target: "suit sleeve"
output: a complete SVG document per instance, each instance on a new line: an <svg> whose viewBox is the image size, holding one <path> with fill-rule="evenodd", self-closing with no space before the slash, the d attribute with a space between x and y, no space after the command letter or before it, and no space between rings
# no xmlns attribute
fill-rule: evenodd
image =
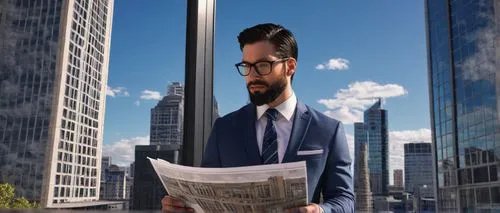
<svg viewBox="0 0 500 213"><path fill-rule="evenodd" d="M325 213L354 213L354 205L355 199L353 189L353 182L351 168L351 159L349 153L348 144L342 123L339 122L335 133L330 144L330 148L329 155L327 159L326 167L324 172L322 192L324 200L323 204L320 205Z"/></svg>
<svg viewBox="0 0 500 213"><path fill-rule="evenodd" d="M219 150L219 146L217 140L217 129L220 125L220 119L217 119L215 122L210 135L206 146L204 151L202 160L201 165L201 167L206 167L217 168L221 167L220 157Z"/></svg>

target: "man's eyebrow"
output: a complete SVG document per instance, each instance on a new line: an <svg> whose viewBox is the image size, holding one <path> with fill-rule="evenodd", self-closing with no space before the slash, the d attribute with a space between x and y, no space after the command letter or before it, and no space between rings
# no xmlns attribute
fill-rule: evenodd
<svg viewBox="0 0 500 213"><path fill-rule="evenodd" d="M265 61L270 61L272 60L268 58L270 57L265 57L257 59L254 63ZM252 62L246 61L242 59L242 62L249 63L250 63Z"/></svg>

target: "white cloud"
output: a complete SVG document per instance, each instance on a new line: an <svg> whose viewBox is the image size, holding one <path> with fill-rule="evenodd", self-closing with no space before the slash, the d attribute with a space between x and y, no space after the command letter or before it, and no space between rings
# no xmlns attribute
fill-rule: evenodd
<svg viewBox="0 0 500 213"><path fill-rule="evenodd" d="M144 100L161 100L162 97L160 93L161 92L149 90L145 90L141 92L141 94L140 98Z"/></svg>
<svg viewBox="0 0 500 213"><path fill-rule="evenodd" d="M137 100L133 103L137 106L140 106L140 102L141 101Z"/></svg>
<svg viewBox="0 0 500 213"><path fill-rule="evenodd" d="M135 153L134 153L136 145L149 145L149 135L144 137L137 137L125 139L122 139L119 141L114 142L110 144L105 144L103 147L103 156L112 156L112 163L119 166L128 166L134 161Z"/></svg>
<svg viewBox="0 0 500 213"><path fill-rule="evenodd" d="M431 131L432 130L423 128L421 129L416 130L396 131L392 131L389 133L389 137L391 141L401 141L405 143L414 142L431 142L432 138L431 137Z"/></svg>
<svg viewBox="0 0 500 213"><path fill-rule="evenodd" d="M349 69L350 64L349 60L341 58L333 58L328 61L328 62L321 64L317 65L316 68L318 70L326 70L324 69L331 70L345 70Z"/></svg>
<svg viewBox="0 0 500 213"><path fill-rule="evenodd" d="M463 79L475 81L480 80L485 80L494 82L495 78L489 77L497 71L496 61L496 56L497 56L495 43L497 35L497 28L494 14L489 12L485 12L484 8L486 8L492 4L486 2L485 0L479 0L477 3L483 10L474 14L476 20L480 23L488 23L481 28L477 28L475 31L466 33L464 36L466 40L463 42L470 42L474 47L472 52L469 52L468 57L464 59L462 63L457 65L463 73ZM465 21L458 22L459 27L465 27L466 23ZM437 66L444 66L446 65L441 63Z"/></svg>
<svg viewBox="0 0 500 213"><path fill-rule="evenodd" d="M316 68L317 70L321 70L325 69L325 65L321 64L317 65Z"/></svg>
<svg viewBox="0 0 500 213"><path fill-rule="evenodd" d="M361 122L363 117L363 112L359 110L354 109L350 109L346 106L342 106L338 108L339 109L329 111L325 111L324 114L332 118L334 118L341 121L345 124L352 124L355 122Z"/></svg>
<svg viewBox="0 0 500 213"><path fill-rule="evenodd" d="M125 87L119 87L113 88L109 86L107 86L106 95L111 97L124 96L131 96Z"/></svg>
<svg viewBox="0 0 500 213"><path fill-rule="evenodd" d="M332 99L322 99L318 100L318 103L322 104L329 109L325 114L341 121L345 124L353 124L351 123L362 121L364 110L375 102L377 98L388 98L402 96L408 93L406 89L402 86L397 84L388 84L382 85L372 81L364 81L362 82L356 82L349 84L347 89L340 89Z"/></svg>
<svg viewBox="0 0 500 213"><path fill-rule="evenodd" d="M335 99L321 99L317 102L324 105L329 109L336 109L344 107L358 109L364 109L367 108L365 107L374 103L374 100L366 98L364 99L360 99L356 97L346 98L340 98L336 97Z"/></svg>

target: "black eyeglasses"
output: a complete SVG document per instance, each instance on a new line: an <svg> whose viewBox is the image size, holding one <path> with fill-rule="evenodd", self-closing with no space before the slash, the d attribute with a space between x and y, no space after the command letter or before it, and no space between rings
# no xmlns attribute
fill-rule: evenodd
<svg viewBox="0 0 500 213"><path fill-rule="evenodd" d="M235 64L236 67L240 75L245 76L249 75L252 67L254 67L254 70L261 76L270 74L272 72L272 68L274 64L280 62L286 61L290 58L281 58L283 59L279 59L272 61L261 61L254 63L242 62Z"/></svg>

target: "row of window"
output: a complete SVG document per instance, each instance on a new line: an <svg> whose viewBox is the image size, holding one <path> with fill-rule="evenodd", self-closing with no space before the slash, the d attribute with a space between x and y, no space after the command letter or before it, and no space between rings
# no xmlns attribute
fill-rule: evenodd
<svg viewBox="0 0 500 213"><path fill-rule="evenodd" d="M69 141L72 142L74 141L74 132L63 130L65 129L61 129L60 134L60 139L63 140Z"/></svg>
<svg viewBox="0 0 500 213"><path fill-rule="evenodd" d="M84 43L84 40L83 39L79 34L72 30L70 33L70 41L74 43L74 44L79 46L82 47L83 47Z"/></svg>
<svg viewBox="0 0 500 213"><path fill-rule="evenodd" d="M94 139L98 139L97 138L98 129L97 131L93 126L97 124L97 121L94 120L87 117L83 115L81 115L80 118L80 125L81 123L80 129L80 133L81 135L90 137ZM84 124L86 125L83 125Z"/></svg>
<svg viewBox="0 0 500 213"><path fill-rule="evenodd" d="M499 177L497 165L492 165L490 166L485 166L473 168L459 169L458 171L459 183L460 185L464 185L476 183L493 182L495 182L499 180L498 175Z"/></svg>
<svg viewBox="0 0 500 213"><path fill-rule="evenodd" d="M58 146L59 150L63 150L69 152L73 152L73 143L66 142L64 141L60 141Z"/></svg>
<svg viewBox="0 0 500 213"><path fill-rule="evenodd" d="M76 159L75 163L79 165L75 165L76 173L74 174L79 175L83 175L89 177L96 177L97 173L96 168L96 160L95 156L93 157L84 156L80 155L76 155ZM73 160L73 154L60 151L58 153L58 161L56 170L58 173L71 174L73 173L73 164L72 166Z"/></svg>
<svg viewBox="0 0 500 213"><path fill-rule="evenodd" d="M460 204L462 208L473 207L479 205L496 205L500 204L500 187L484 187L480 188L464 189L460 190ZM472 210L474 209L469 209Z"/></svg>
<svg viewBox="0 0 500 213"><path fill-rule="evenodd" d="M69 198L70 196L73 197L77 198L80 197L95 197L96 195L96 189L94 188L83 188L77 187L79 188L63 187L54 187L54 198L67 197ZM54 200L54 203L57 203L58 200ZM70 194L70 190L74 192Z"/></svg>
<svg viewBox="0 0 500 213"><path fill-rule="evenodd" d="M87 11L85 10L76 3L74 6L75 9L73 13L73 21L75 21L82 26L86 26L87 24ZM81 33L81 35L84 35L84 33Z"/></svg>
<svg viewBox="0 0 500 213"><path fill-rule="evenodd" d="M76 126L75 122L68 120L62 119L61 122L61 128L63 129L75 131L76 127Z"/></svg>
<svg viewBox="0 0 500 213"><path fill-rule="evenodd" d="M95 59L90 55L86 55L85 58L86 65L91 67L92 69L93 67L92 77L96 78L97 80L99 73L100 75L101 71L102 63ZM88 49L90 49L91 45L88 45Z"/></svg>
<svg viewBox="0 0 500 213"><path fill-rule="evenodd" d="M99 105L95 103L100 100L100 93L97 91L100 91L102 86L100 82L101 80L101 75L95 71L91 69L87 64L86 68L86 72L88 73L92 72L92 76L94 76L94 78L89 75L85 74L84 77L84 82L87 83L83 85L83 92L87 94L89 94L96 100L90 104L95 108L95 107Z"/></svg>
<svg viewBox="0 0 500 213"><path fill-rule="evenodd" d="M88 116L93 119L97 119L92 121L92 127L97 128L98 128L98 122L96 121L98 118L99 112L91 108L86 105L82 105L81 108L81 113L87 116ZM88 101L88 96L84 94L83 96L82 94L82 100L83 98L85 103L86 102Z"/></svg>
<svg viewBox="0 0 500 213"><path fill-rule="evenodd" d="M80 136L79 141L79 143L94 147L97 147L97 139L84 136Z"/></svg>
<svg viewBox="0 0 500 213"><path fill-rule="evenodd" d="M55 170L59 173L70 174L72 174L72 165L64 163L59 163L58 161L57 166L57 170ZM64 161L69 162L73 162L71 161L73 160L69 161L69 159L64 159ZM67 157L67 153L64 153L64 157ZM59 159L59 154L62 152L59 152L58 157ZM72 155L71 154L71 159L72 159ZM62 161L62 160L63 159L59 160Z"/></svg>
<svg viewBox="0 0 500 213"><path fill-rule="evenodd" d="M65 108L63 108L63 117L69 119L73 121L76 121L76 113L73 111L69 109Z"/></svg>
<svg viewBox="0 0 500 213"><path fill-rule="evenodd" d="M67 97L64 97L63 102L63 106L67 107L67 108L72 110L70 112L76 111L77 103L76 101Z"/></svg>

